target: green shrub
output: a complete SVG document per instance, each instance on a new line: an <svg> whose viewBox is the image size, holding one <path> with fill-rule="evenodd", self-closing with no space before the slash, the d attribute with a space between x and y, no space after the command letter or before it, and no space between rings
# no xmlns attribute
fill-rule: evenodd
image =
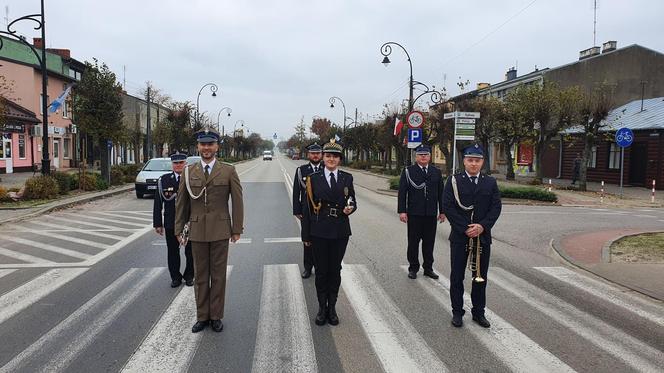
<svg viewBox="0 0 664 373"><path fill-rule="evenodd" d="M59 186L57 181L54 177L48 176L39 176L30 178L26 182L25 186L24 199L51 199L56 198L59 193Z"/></svg>
<svg viewBox="0 0 664 373"><path fill-rule="evenodd" d="M125 174L126 168L123 169L123 166L117 166L117 165L111 167L110 175L111 179L111 185L119 185L123 183L124 181Z"/></svg>
<svg viewBox="0 0 664 373"><path fill-rule="evenodd" d="M370 168L371 164L372 163L368 161L356 160L358 161L350 162L349 165L350 167L358 169L366 170Z"/></svg>
<svg viewBox="0 0 664 373"><path fill-rule="evenodd" d="M60 172L55 172L50 175L57 181L59 188L59 193L64 195L68 193L71 189L71 178L69 174L68 173Z"/></svg>
<svg viewBox="0 0 664 373"><path fill-rule="evenodd" d="M80 188L85 191L92 191L97 190L97 179L96 174L92 173L88 173L86 172L81 176L80 183Z"/></svg>
<svg viewBox="0 0 664 373"><path fill-rule="evenodd" d="M506 198L521 199L525 199L549 202L557 202L557 196L553 193L548 191L533 187L512 187L500 186L499 189L500 189L501 197Z"/></svg>
<svg viewBox="0 0 664 373"><path fill-rule="evenodd" d="M73 173L69 174L69 189L70 191L79 189L79 173Z"/></svg>
<svg viewBox="0 0 664 373"><path fill-rule="evenodd" d="M2 202L10 200L7 189L3 188L5 187L0 186L0 202Z"/></svg>
<svg viewBox="0 0 664 373"><path fill-rule="evenodd" d="M108 189L109 186L107 182L99 174L95 174L95 178L96 178L95 182L96 190L104 190Z"/></svg>
<svg viewBox="0 0 664 373"><path fill-rule="evenodd" d="M389 179L389 186L391 190L398 190L399 188L400 181L400 177L394 177Z"/></svg>

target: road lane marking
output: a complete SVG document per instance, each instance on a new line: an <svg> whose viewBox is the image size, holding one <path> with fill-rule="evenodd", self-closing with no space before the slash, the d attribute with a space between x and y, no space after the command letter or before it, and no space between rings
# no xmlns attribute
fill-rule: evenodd
<svg viewBox="0 0 664 373"><path fill-rule="evenodd" d="M60 224L67 224L67 223L83 225L110 230L127 230L136 231L136 228L123 228L119 227L111 226L107 224L103 224L95 223L77 219L78 216L62 217L63 216L46 215L44 218L57 221ZM33 221L30 223L41 224L39 221ZM61 229L67 229L67 226L61 226Z"/></svg>
<svg viewBox="0 0 664 373"><path fill-rule="evenodd" d="M299 243L303 240L299 237L286 237L284 238L266 238L264 239L264 243Z"/></svg>
<svg viewBox="0 0 664 373"><path fill-rule="evenodd" d="M131 227L140 228L144 227L148 223L142 223L128 222L115 219L103 218L90 215L82 215L74 213L69 212L65 212L62 214L69 215L74 215L80 217L84 219L92 219L93 221L97 221L106 222L114 224L119 224Z"/></svg>
<svg viewBox="0 0 664 373"><path fill-rule="evenodd" d="M0 248L0 255L1 255L29 263L40 263L44 264L49 263L55 263L55 262L42 258L23 253L17 251L11 250L1 247Z"/></svg>
<svg viewBox="0 0 664 373"><path fill-rule="evenodd" d="M251 238L240 238L239 240L234 243L232 242L229 243L231 244L249 244L253 241L252 240Z"/></svg>
<svg viewBox="0 0 664 373"><path fill-rule="evenodd" d="M309 316L298 264L288 264L286 265L267 265L263 267L263 278L258 327L252 369L253 373L284 372L310 372L314 373L318 371ZM278 321L274 318L278 314Z"/></svg>
<svg viewBox="0 0 664 373"><path fill-rule="evenodd" d="M129 359L123 368L121 372L186 372L203 337L203 333L191 333L191 327L196 321L195 295L193 287L184 286L180 291ZM227 281L231 274L233 265L227 267Z"/></svg>
<svg viewBox="0 0 664 373"><path fill-rule="evenodd" d="M100 237L113 239L120 240L127 236L123 236L106 233L102 233L83 228L73 228L63 227L62 225L54 224L43 222L35 223L46 227L53 228L53 230L40 230L46 232L54 232L52 231L60 232L64 231L71 232L78 232L85 233L91 235ZM24 227L16 227L20 230L32 232L36 230ZM119 230L114 231L135 231L133 230L117 229ZM104 229L107 230L108 226Z"/></svg>
<svg viewBox="0 0 664 373"><path fill-rule="evenodd" d="M105 211L91 211L87 213L99 214L101 215L115 217L123 219L131 219L139 221L146 223L152 223L153 221L152 217L147 218L149 217L130 216L129 214L123 213L117 213Z"/></svg>
<svg viewBox="0 0 664 373"><path fill-rule="evenodd" d="M85 253L56 246L42 243L23 238L12 236L5 236L4 239L10 241L20 244L34 247L51 252L70 257L84 260L89 259L92 255Z"/></svg>
<svg viewBox="0 0 664 373"><path fill-rule="evenodd" d="M487 348L493 355L514 372L573 372L574 370L548 351L489 309L485 309L486 317L491 320L492 326L489 330L472 323L467 323L467 330ZM438 281L426 278L418 282L432 298L452 316L452 311L449 295L450 284L449 279L441 275ZM472 300L467 291L464 295L464 303L466 307L472 308ZM409 272L407 266L402 266L405 272Z"/></svg>
<svg viewBox="0 0 664 373"><path fill-rule="evenodd" d="M634 217L647 218L657 218L657 216L653 215L633 215Z"/></svg>
<svg viewBox="0 0 664 373"><path fill-rule="evenodd" d="M31 367L33 371L40 371L59 372L66 371L70 363L83 351L103 332L111 325L113 321L161 275L166 272L166 268L132 268L61 322L16 356L0 369L2 373L14 372L25 367L26 363L34 362L45 364L38 369Z"/></svg>
<svg viewBox="0 0 664 373"><path fill-rule="evenodd" d="M30 233L46 237L50 237L75 243L96 248L104 250L110 247L111 245L101 243L74 237L63 235L53 232L48 232L34 231Z"/></svg>
<svg viewBox="0 0 664 373"><path fill-rule="evenodd" d="M563 267L533 267L536 269L558 280L573 286L606 301L662 326L664 326L664 308L658 307L652 303L595 279L577 273ZM649 307L652 311L648 310Z"/></svg>
<svg viewBox="0 0 664 373"><path fill-rule="evenodd" d="M500 268L494 268L492 277L495 284L550 318L570 331L580 336L598 348L612 355L617 359L630 366L637 371L658 371L664 364L664 356L656 349L627 334L594 316L583 311L555 296Z"/></svg>
<svg viewBox="0 0 664 373"><path fill-rule="evenodd" d="M0 278L1 278L12 273L16 271L16 269L0 269Z"/></svg>
<svg viewBox="0 0 664 373"><path fill-rule="evenodd" d="M345 265L342 278L343 289L363 328L383 368L387 373L418 372L440 373L449 371L445 365L428 345L410 322L401 312L364 265Z"/></svg>
<svg viewBox="0 0 664 373"><path fill-rule="evenodd" d="M0 324L33 304L52 292L88 270L88 268L72 268L64 269L53 269L48 271L28 282L16 288L0 297Z"/></svg>

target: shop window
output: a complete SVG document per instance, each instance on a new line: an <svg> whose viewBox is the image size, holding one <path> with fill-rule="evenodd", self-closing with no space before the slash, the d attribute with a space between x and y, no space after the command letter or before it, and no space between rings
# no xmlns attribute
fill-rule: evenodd
<svg viewBox="0 0 664 373"><path fill-rule="evenodd" d="M19 158L21 159L25 159L26 157L26 152L25 135L23 134L19 134L18 137L18 144Z"/></svg>
<svg viewBox="0 0 664 373"><path fill-rule="evenodd" d="M63 141L63 157L67 159L68 158L70 158L71 138L64 138Z"/></svg>
<svg viewBox="0 0 664 373"><path fill-rule="evenodd" d="M592 146L591 151L589 158L587 162L587 167L590 168L596 168L597 160L597 146Z"/></svg>

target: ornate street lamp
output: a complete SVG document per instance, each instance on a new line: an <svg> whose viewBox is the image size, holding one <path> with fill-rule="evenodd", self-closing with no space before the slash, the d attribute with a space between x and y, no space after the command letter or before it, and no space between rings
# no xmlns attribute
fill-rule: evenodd
<svg viewBox="0 0 664 373"><path fill-rule="evenodd" d="M346 107L344 101L340 98L336 96L332 96L329 100L330 104L330 108L335 108L334 104L335 104L336 100L337 100L342 103L343 113L343 131L341 132L345 133L346 127L346 122L347 116Z"/></svg>
<svg viewBox="0 0 664 373"><path fill-rule="evenodd" d="M230 117L232 112L232 109L229 107L224 107L218 112L217 123L217 131L220 131L220 117L221 113L225 110L227 111L227 116ZM221 131L222 136L224 135L224 131Z"/></svg>
<svg viewBox="0 0 664 373"><path fill-rule="evenodd" d="M205 83L201 88L198 93L197 97L196 106L196 124L200 123L199 122L199 104L200 96L202 92L205 88L209 86L212 93L211 97L215 97L217 96L216 92L218 91L218 86L214 83Z"/></svg>
<svg viewBox="0 0 664 373"><path fill-rule="evenodd" d="M48 79L46 61L46 39L44 9L44 0L41 0L41 12L38 14L31 14L16 19L7 25L7 31L0 31L0 34L20 42L30 48L36 57L40 67L42 79L42 95L41 99L42 111L42 164L41 173L47 176L50 172L50 162L48 132L48 106L47 83ZM15 24L25 20L31 21L36 24L34 30L41 30L41 47L39 50L27 41L13 29ZM0 38L0 50L4 45L2 38Z"/></svg>

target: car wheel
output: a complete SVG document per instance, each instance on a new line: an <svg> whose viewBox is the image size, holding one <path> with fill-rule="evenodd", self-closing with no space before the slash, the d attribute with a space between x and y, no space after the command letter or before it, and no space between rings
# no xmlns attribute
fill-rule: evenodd
<svg viewBox="0 0 664 373"><path fill-rule="evenodd" d="M137 190L136 193L136 197L139 199L143 199L143 193Z"/></svg>

